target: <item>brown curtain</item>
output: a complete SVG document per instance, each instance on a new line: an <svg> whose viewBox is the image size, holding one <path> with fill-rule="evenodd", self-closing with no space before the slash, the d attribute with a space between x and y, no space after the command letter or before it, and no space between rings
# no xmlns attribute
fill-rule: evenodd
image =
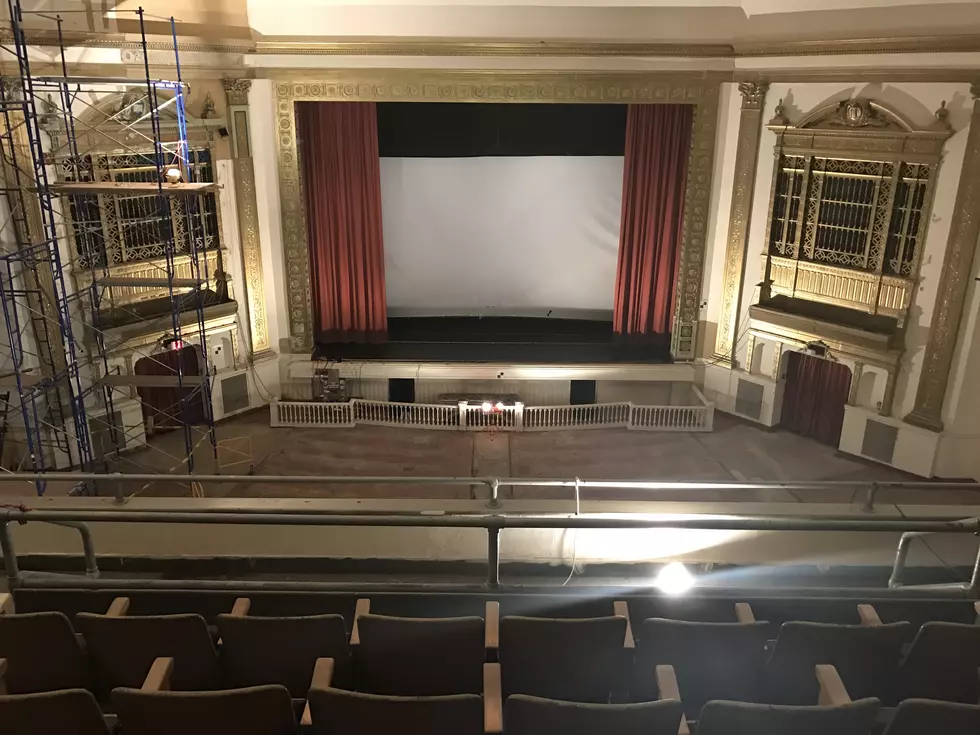
<svg viewBox="0 0 980 735"><path fill-rule="evenodd" d="M201 384L182 387L137 387L137 394L141 401L144 424L149 434L159 430L187 425L199 425L207 422L207 414ZM141 376L160 376L175 377L179 370L183 376L200 376L202 363L199 346L186 345L182 348L162 351L139 359L134 365L134 374Z"/></svg>
<svg viewBox="0 0 980 735"><path fill-rule="evenodd" d="M788 354L786 380L784 388L781 424L786 429L836 447L839 443L844 415L844 409L849 394L852 375L847 367L831 360L797 352L792 352Z"/></svg>
<svg viewBox="0 0 980 735"><path fill-rule="evenodd" d="M298 103L296 112L305 197L310 260L315 339L324 342L373 342L386 340L387 323L378 139L375 103L324 102L320 103Z"/></svg>
<svg viewBox="0 0 980 735"><path fill-rule="evenodd" d="M628 106L620 242L614 305L614 332L626 336L666 335L670 330L673 302L673 293L683 221L684 201L693 122L693 105L637 104Z"/></svg>

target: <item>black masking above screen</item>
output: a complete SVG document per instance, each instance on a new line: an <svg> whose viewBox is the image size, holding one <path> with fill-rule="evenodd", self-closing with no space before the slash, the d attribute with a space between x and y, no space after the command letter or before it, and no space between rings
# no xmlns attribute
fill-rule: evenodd
<svg viewBox="0 0 980 735"><path fill-rule="evenodd" d="M377 108L378 132L380 156L392 158L446 158L508 156L622 156L624 152L627 106L614 104L434 103L378 103Z"/></svg>

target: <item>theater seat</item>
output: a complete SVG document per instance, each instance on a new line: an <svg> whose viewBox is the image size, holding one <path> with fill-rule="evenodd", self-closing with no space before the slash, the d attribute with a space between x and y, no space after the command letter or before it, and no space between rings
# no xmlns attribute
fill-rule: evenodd
<svg viewBox="0 0 980 735"><path fill-rule="evenodd" d="M220 657L225 684L231 687L246 687L280 683L288 689L292 697L305 699L309 688L316 660L320 658L334 658L336 668L334 676L342 686L348 684L350 673L350 659L344 617L335 614L298 617L252 617L242 613L244 607L236 602L236 613L218 615L217 626L221 638Z"/></svg>
<svg viewBox="0 0 980 735"><path fill-rule="evenodd" d="M137 688L141 685L155 659L159 657L171 657L176 661L171 688L180 691L219 689L222 685L217 654L205 621L201 616L193 614L150 616L100 615L89 613L79 613L76 618L76 627L86 640L99 691L104 696L108 691L117 687Z"/></svg>
<svg viewBox="0 0 980 735"><path fill-rule="evenodd" d="M0 658L7 661L6 680L7 694L21 694L68 689L91 689L92 680L87 656L67 617L58 611L21 614L0 615Z"/></svg>
<svg viewBox="0 0 980 735"><path fill-rule="evenodd" d="M706 702L716 699L750 702L761 702L762 676L766 662L766 640L769 627L765 622L741 623L706 623L656 619L648 619L639 626L630 692L632 701L649 701L657 698L658 694L654 673L658 665L671 665L675 671L679 689L682 694L686 717L698 720L698 714Z"/></svg>
<svg viewBox="0 0 980 735"><path fill-rule="evenodd" d="M595 704L560 701L524 695L512 695L504 702L504 734L509 735L596 735L600 733L611 735L677 735L683 707L679 701L671 700L626 704Z"/></svg>
<svg viewBox="0 0 980 735"><path fill-rule="evenodd" d="M869 735L879 709L879 701L874 697L840 705L810 706L786 706L720 701L708 702L702 709L696 735Z"/></svg>
<svg viewBox="0 0 980 735"><path fill-rule="evenodd" d="M423 696L461 694L479 694L482 687L482 665L485 661L485 639L484 620L479 617L428 619L393 617L369 614L358 618L359 643L353 647L356 687L361 692L386 695Z"/></svg>
<svg viewBox="0 0 980 735"><path fill-rule="evenodd" d="M976 735L980 732L980 706L921 699L907 699L898 706L892 719L885 731L885 735Z"/></svg>
<svg viewBox="0 0 980 735"><path fill-rule="evenodd" d="M835 667L853 699L876 697L884 702L892 701L902 646L911 636L911 626L907 623L895 623L872 627L857 625L839 625L809 622L789 622L782 625L763 677L763 700L772 704L789 705L814 705L817 701L818 688L813 676L814 666L827 663Z"/></svg>
<svg viewBox="0 0 980 735"><path fill-rule="evenodd" d="M969 704L977 704L980 697L980 687L978 683L978 671L980 667L980 626L945 622L928 622L920 628L898 673L897 701L914 698L939 700Z"/></svg>
<svg viewBox="0 0 980 735"><path fill-rule="evenodd" d="M623 648L628 620L621 616L579 619L554 619L508 616L501 619L499 658L501 664L503 695L521 694L571 702L607 703L625 679L632 650Z"/></svg>
<svg viewBox="0 0 980 735"><path fill-rule="evenodd" d="M326 688L309 690L308 701L312 716L312 731L320 735L453 735L481 735L484 731L483 699L477 694L409 697L373 694ZM439 666L434 660L430 666Z"/></svg>
<svg viewBox="0 0 980 735"><path fill-rule="evenodd" d="M0 695L0 732L4 735L109 735L109 730L105 723L101 710L92 693L83 689L64 689L59 691L16 695Z"/></svg>
<svg viewBox="0 0 980 735"><path fill-rule="evenodd" d="M215 735L227 733L237 735L296 735L298 728L289 692L283 686L273 685L203 692L179 692L170 690L178 668L174 659L161 657L153 662L140 689L122 687L112 690L112 704L118 714L122 732L126 735Z"/></svg>

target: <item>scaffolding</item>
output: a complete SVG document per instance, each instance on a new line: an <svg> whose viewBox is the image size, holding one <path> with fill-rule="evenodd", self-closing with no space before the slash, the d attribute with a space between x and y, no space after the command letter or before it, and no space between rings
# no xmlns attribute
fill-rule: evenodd
<svg viewBox="0 0 980 735"><path fill-rule="evenodd" d="M0 46L4 62L16 63L17 75L4 77L0 86L0 164L9 217L0 230L0 293L7 343L0 346L0 443L13 437L23 442L14 468L39 473L76 468L84 472L131 471L142 464L120 453L128 442L113 405L119 394L140 394L143 413L182 433L185 453L169 453L167 473L195 472L195 448L208 443L217 462L211 392L214 373L208 359L205 308L215 301L205 248L207 219L202 212L202 194L214 191L214 182L202 179L191 159L175 23L171 17L174 79L164 80L151 75L143 9L138 10L144 79L70 75L60 15L24 12L20 0L8 0L10 44ZM140 216L135 225L151 233L162 254L152 276L120 273L108 255L111 246L105 230L87 225L86 212L105 205L110 197L124 199ZM144 320L149 329L166 322L166 332L144 354L134 353L152 365L142 372L111 366L108 352L123 341L109 327L124 311L130 320ZM34 75L26 17L57 25L59 75ZM138 174L112 180L98 164L93 140L106 137L139 162ZM164 305L151 315L117 304L112 289L162 289ZM80 115L97 99L138 85L139 91L126 106L92 124ZM140 392L150 389L165 397L165 404L148 402ZM74 492L98 495L99 487L90 481ZM45 492L46 479L35 481L39 496ZM61 135L49 134L54 118ZM166 127L161 118L165 110L170 117Z"/></svg>

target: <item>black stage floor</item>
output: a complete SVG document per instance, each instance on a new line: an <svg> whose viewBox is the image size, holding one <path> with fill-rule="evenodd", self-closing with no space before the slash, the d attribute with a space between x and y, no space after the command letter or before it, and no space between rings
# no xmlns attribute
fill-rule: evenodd
<svg viewBox="0 0 980 735"><path fill-rule="evenodd" d="M670 363L669 337L665 335L637 343L626 344L614 337L611 322L565 319L522 317L401 317L388 319L388 342L380 344L316 343L314 359L343 360L391 360L469 362L502 362L558 364L577 363Z"/></svg>

